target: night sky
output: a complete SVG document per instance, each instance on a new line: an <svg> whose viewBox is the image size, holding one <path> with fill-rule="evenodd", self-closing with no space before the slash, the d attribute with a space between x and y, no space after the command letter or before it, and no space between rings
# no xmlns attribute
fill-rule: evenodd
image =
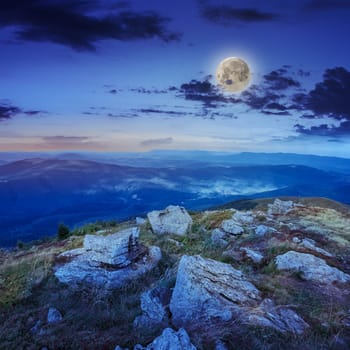
<svg viewBox="0 0 350 350"><path fill-rule="evenodd" d="M161 149L273 152L290 152L350 157L350 0L225 0L175 0L120 1L106 0L0 0L0 151L90 150L95 151L143 151ZM215 81L215 70L220 61L229 56L241 57L249 64L253 78L248 89L237 94L223 92Z"/></svg>

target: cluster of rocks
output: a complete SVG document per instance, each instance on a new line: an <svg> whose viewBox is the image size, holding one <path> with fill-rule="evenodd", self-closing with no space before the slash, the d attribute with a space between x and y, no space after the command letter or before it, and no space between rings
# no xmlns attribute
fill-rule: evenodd
<svg viewBox="0 0 350 350"><path fill-rule="evenodd" d="M291 307L276 304L272 299L263 297L263 293L240 271L228 264L197 255L193 256L183 255L180 260L177 271L175 287L171 289L164 287L156 286L141 295L141 304L142 314L136 317L133 324L134 330L145 332L148 329L162 331L161 335L145 347L137 344L133 350L196 349L187 332L194 334L196 330L216 328L218 324L229 325L268 327L282 333L302 334L311 326ZM162 256L159 247L145 247L139 243L139 228L135 227L106 236L85 235L83 247L63 253L58 258L67 260L56 267L55 275L61 282L73 285L84 283L111 288L118 288L155 267ZM316 242L308 238L293 237L290 243L290 250L283 254L277 255L273 261L277 270L299 272L304 279L323 284L350 282L350 276L338 269L329 265L326 261L312 254L298 251L309 251L327 258L333 258L332 254L321 248L317 247ZM278 232L272 225L262 225L257 218L258 213L235 211L230 219L222 221L220 227L212 231L211 239L213 244L226 247L232 237L242 235L247 229L253 232L259 237ZM168 206L164 211L152 211L147 216L153 232L159 235L171 234L184 235L191 229L192 219L184 208L176 206ZM276 200L267 207L270 218L290 213L296 206L292 201ZM236 252L259 264L264 261L264 254L248 246L235 247ZM216 349L225 349L225 345L219 338ZM56 311L51 311L51 319L60 319ZM137 225L144 225L144 221L138 218ZM119 345L115 350L124 350Z"/></svg>
<svg viewBox="0 0 350 350"><path fill-rule="evenodd" d="M264 220L273 222L273 218L272 214L267 215L261 212L257 212L255 213L251 211L241 212L243 211L235 211L230 219L224 220L221 224L219 228L216 228L212 231L211 238L212 243L218 246L222 247L226 247L229 243L233 239L245 233L254 233L260 237L264 236L267 234L274 233L278 232L274 227L266 225L260 223L259 219L263 218ZM279 212L279 213L283 212L284 204L283 206L284 201L276 200L273 204L277 206L276 207L271 204L273 209L269 209L271 213ZM277 204L274 203L278 201Z"/></svg>
<svg viewBox="0 0 350 350"><path fill-rule="evenodd" d="M250 212L241 212L237 211L232 215L232 218L222 221L221 226L217 228L212 231L211 240L213 244L223 247L227 246L231 238L237 236L241 235L245 232L245 228L249 225L250 226L254 220L254 215Z"/></svg>
<svg viewBox="0 0 350 350"><path fill-rule="evenodd" d="M67 251L59 255L58 259L66 262L56 266L55 275L60 282L74 286L83 284L92 285L105 288L106 290L121 287L128 283L128 282L141 276L155 267L161 258L161 252L159 248L154 246L146 247L140 244L138 239L139 235L139 228L134 227L107 236L87 235L84 238L83 248Z"/></svg>

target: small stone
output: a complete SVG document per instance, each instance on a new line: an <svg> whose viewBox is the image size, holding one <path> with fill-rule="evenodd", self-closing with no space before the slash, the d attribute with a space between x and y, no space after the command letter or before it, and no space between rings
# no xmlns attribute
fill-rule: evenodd
<svg viewBox="0 0 350 350"><path fill-rule="evenodd" d="M218 340L217 342L216 340L215 346L215 350L228 350L228 348L226 347L225 343L220 340Z"/></svg>
<svg viewBox="0 0 350 350"><path fill-rule="evenodd" d="M167 326L169 321L168 318L168 308L170 300L171 295L171 291L166 288L157 287L151 290L144 292L141 296L141 308L143 313L135 319L133 324L135 328L146 328L153 329L160 326Z"/></svg>
<svg viewBox="0 0 350 350"><path fill-rule="evenodd" d="M315 244L317 243L313 240L308 238L304 238L301 242L301 245L305 248L316 252L327 257L333 257L333 255L327 251L323 249L318 247Z"/></svg>
<svg viewBox="0 0 350 350"><path fill-rule="evenodd" d="M264 225L258 225L255 230L255 234L259 236L264 236L269 233L274 233L278 231L272 227L271 227Z"/></svg>
<svg viewBox="0 0 350 350"><path fill-rule="evenodd" d="M144 349L147 350L196 350L196 347L192 344L188 335L184 328L180 328L177 332L170 328L166 328L159 337L158 337L150 344Z"/></svg>
<svg viewBox="0 0 350 350"><path fill-rule="evenodd" d="M237 222L231 219L227 219L229 220L224 220L221 225L222 230L226 232L227 233L234 235L240 235L244 233L244 231L243 227L237 224Z"/></svg>
<svg viewBox="0 0 350 350"><path fill-rule="evenodd" d="M225 239L226 235L227 234L220 229L214 229L212 232L211 238L211 242L215 245L221 247L226 247L228 243L229 242Z"/></svg>
<svg viewBox="0 0 350 350"><path fill-rule="evenodd" d="M47 320L48 323L55 323L61 321L63 319L62 315L56 308L52 307L50 307L48 311Z"/></svg>
<svg viewBox="0 0 350 350"><path fill-rule="evenodd" d="M136 217L135 222L136 220L136 225L142 225L146 223L146 219L140 217Z"/></svg>
<svg viewBox="0 0 350 350"><path fill-rule="evenodd" d="M241 247L240 250L245 253L246 257L250 258L253 262L258 264L261 263L264 258L264 256L260 253L251 249L245 247Z"/></svg>
<svg viewBox="0 0 350 350"><path fill-rule="evenodd" d="M293 237L292 240L292 242L296 244L299 244L303 241L298 237Z"/></svg>

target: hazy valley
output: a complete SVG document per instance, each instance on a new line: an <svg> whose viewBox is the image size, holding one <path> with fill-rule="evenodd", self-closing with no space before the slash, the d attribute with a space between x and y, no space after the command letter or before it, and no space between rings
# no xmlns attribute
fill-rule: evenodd
<svg viewBox="0 0 350 350"><path fill-rule="evenodd" d="M227 154L204 152L177 152L155 151L143 154L116 154L112 155L86 154L29 154L32 158L15 160L25 155L21 154L1 154L0 159L6 164L0 165L0 228L2 232L0 239L0 246L14 246L18 240L26 241L56 234L58 222L63 222L72 228L95 220L123 220L137 216L145 215L148 211L172 204L182 205L191 210L200 210L238 199L283 196L314 196L325 197L350 204L350 161L344 159L323 157L280 154Z"/></svg>

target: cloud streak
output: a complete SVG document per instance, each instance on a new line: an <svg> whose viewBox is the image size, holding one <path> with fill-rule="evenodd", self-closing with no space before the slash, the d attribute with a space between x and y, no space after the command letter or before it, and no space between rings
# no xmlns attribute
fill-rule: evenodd
<svg viewBox="0 0 350 350"><path fill-rule="evenodd" d="M15 116L20 113L21 113L21 110L17 107L11 105L5 104L0 104L0 121L9 119Z"/></svg>
<svg viewBox="0 0 350 350"><path fill-rule="evenodd" d="M22 114L29 116L34 116L39 114L46 113L45 112L37 110L23 110L20 108L11 104L7 103L1 103L0 101L0 121L3 120L7 120L11 119L16 116Z"/></svg>
<svg viewBox="0 0 350 350"><path fill-rule="evenodd" d="M47 0L1 0L0 5L0 27L15 27L16 38L21 41L51 42L64 45L79 51L96 51L96 43L102 40L109 39L123 41L157 38L165 42L179 40L181 34L168 31L166 25L170 20L153 12L147 12L139 13L128 11L97 16L93 10L100 10L97 5L93 8L93 2L72 0L60 2L51 2Z"/></svg>
<svg viewBox="0 0 350 350"><path fill-rule="evenodd" d="M241 8L228 5L210 5L208 1L200 1L200 9L202 17L209 21L217 24L226 25L239 22L242 23L247 23L268 22L277 20L280 17L277 14L268 12L261 11L255 8Z"/></svg>
<svg viewBox="0 0 350 350"><path fill-rule="evenodd" d="M161 146L170 144L174 141L172 137L168 137L164 138L150 139L142 140L144 141L140 142L140 145L144 147L148 147Z"/></svg>

